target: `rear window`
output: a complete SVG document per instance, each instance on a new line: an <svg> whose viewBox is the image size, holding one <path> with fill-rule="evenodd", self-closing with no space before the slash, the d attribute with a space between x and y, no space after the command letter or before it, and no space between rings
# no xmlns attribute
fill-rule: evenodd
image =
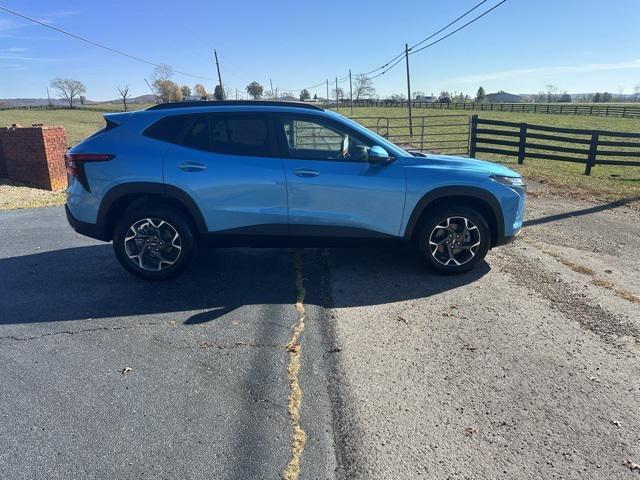
<svg viewBox="0 0 640 480"><path fill-rule="evenodd" d="M179 143L182 134L186 126L193 119L193 115L179 115L162 118L146 129L143 133L143 135L159 140L174 143Z"/></svg>

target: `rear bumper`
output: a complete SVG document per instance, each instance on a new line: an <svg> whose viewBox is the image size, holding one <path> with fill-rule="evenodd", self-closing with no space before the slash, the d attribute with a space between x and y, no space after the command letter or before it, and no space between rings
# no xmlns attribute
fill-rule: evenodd
<svg viewBox="0 0 640 480"><path fill-rule="evenodd" d="M100 225L91 223L84 222L79 220L74 217L67 205L65 205L65 211L67 218L68 222L73 229L78 233L85 236L99 240L106 241L112 240L105 234L104 229Z"/></svg>

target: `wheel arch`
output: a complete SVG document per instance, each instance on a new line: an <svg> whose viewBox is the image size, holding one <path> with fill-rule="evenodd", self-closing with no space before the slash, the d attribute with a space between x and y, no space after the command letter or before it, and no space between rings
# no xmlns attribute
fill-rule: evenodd
<svg viewBox="0 0 640 480"><path fill-rule="evenodd" d="M409 218L404 235L405 240L413 240L420 230L420 226L427 213L441 205L452 204L461 204L476 209L485 219L489 225L491 236L491 247L499 244L504 236L504 218L500 204L496 197L488 191L476 187L456 186L454 187L441 187L428 192L418 201Z"/></svg>
<svg viewBox="0 0 640 480"><path fill-rule="evenodd" d="M208 231L201 211L189 194L183 190L173 186L152 182L132 182L115 186L104 196L99 209L97 223L101 228L105 240L111 240L113 231L118 220L125 211L136 206L148 203L159 203L172 206L184 212L196 228L196 234L203 235Z"/></svg>

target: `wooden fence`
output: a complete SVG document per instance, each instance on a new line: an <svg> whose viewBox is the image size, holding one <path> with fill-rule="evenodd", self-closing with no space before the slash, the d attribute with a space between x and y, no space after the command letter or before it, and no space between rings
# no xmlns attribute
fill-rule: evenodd
<svg viewBox="0 0 640 480"><path fill-rule="evenodd" d="M589 175L594 165L640 166L640 133L562 128L485 119L473 115L471 119L469 149L469 155L475 159L477 153L487 153L515 157L520 165L527 158L572 162L586 165L584 175ZM624 160L624 158L631 158L636 160Z"/></svg>
<svg viewBox="0 0 640 480"><path fill-rule="evenodd" d="M606 104L553 103L507 103L453 102L448 103L411 101L412 108L438 109L445 110L486 111L532 113L607 116L631 118L640 118L640 105ZM360 100L354 102L354 107L396 107L407 108L407 101L379 100ZM340 108L349 108L349 100L340 100ZM335 103L325 106L336 108Z"/></svg>

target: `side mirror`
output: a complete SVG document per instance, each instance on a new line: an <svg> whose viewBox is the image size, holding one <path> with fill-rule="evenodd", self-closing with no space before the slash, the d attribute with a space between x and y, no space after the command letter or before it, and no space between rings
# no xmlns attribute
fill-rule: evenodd
<svg viewBox="0 0 640 480"><path fill-rule="evenodd" d="M370 148L368 155L368 159L369 163L378 164L385 163L389 162L392 158L385 149L377 145L375 145Z"/></svg>

